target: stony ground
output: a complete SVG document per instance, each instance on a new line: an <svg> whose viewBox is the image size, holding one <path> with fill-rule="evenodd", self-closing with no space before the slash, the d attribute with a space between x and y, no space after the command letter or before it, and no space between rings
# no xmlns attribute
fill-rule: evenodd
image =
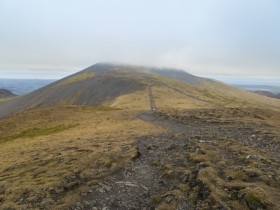
<svg viewBox="0 0 280 210"><path fill-rule="evenodd" d="M103 107L60 107L49 110L34 110L0 121L0 158L0 209L7 210L51 209L91 210L164 209L280 209L280 153L280 112L261 109L222 108L216 109L168 110L153 112L143 112L119 110Z"/></svg>
<svg viewBox="0 0 280 210"><path fill-rule="evenodd" d="M70 208L73 209L103 209L193 209L280 209L280 169L279 152L280 142L278 128L279 124L277 120L278 113L271 113L264 110L229 109L206 109L175 111L169 111L153 113L141 113L137 116L143 120L151 122L168 130L158 135L150 135L138 138L135 144L138 154L131 163L111 176L99 181L94 189L81 193L82 199Z"/></svg>

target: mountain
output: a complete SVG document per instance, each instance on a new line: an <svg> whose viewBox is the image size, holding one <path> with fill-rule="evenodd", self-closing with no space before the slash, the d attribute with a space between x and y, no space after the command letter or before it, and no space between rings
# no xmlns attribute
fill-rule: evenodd
<svg viewBox="0 0 280 210"><path fill-rule="evenodd" d="M6 89L12 92L17 95L23 95L29 93L47 85L55 81L56 80L37 79L0 79L0 88Z"/></svg>
<svg viewBox="0 0 280 210"><path fill-rule="evenodd" d="M280 93L275 93L275 94L268 91L252 91L255 93L261 95L267 96L268 97L280 99Z"/></svg>
<svg viewBox="0 0 280 210"><path fill-rule="evenodd" d="M145 110L149 109L149 104L147 94L147 90L151 85L156 106L160 109L173 108L215 107L226 106L235 107L248 105L253 106L257 105L265 107L269 106L278 110L280 106L279 100L270 99L224 84L220 82L205 78L197 77L186 72L172 69L162 69L134 66L118 65L103 63L98 63L83 70L77 73L55 82L29 94L18 97L0 105L0 117L2 117L35 108L43 108L61 105L82 105L97 106L102 105L125 109Z"/></svg>
<svg viewBox="0 0 280 210"><path fill-rule="evenodd" d="M279 199L280 195L280 101L230 86L214 80L197 77L181 70L107 64L94 65L82 71L51 84L29 94L1 100L0 109L0 209L130 209L242 209L246 210L257 209L280 209Z"/></svg>
<svg viewBox="0 0 280 210"><path fill-rule="evenodd" d="M275 94L276 93L280 93L280 86L278 85L279 86L271 85L236 85L236 86L246 90L253 91L267 91Z"/></svg>
<svg viewBox="0 0 280 210"><path fill-rule="evenodd" d="M0 99L3 98L7 98L17 96L15 94L10 91L6 89L0 89Z"/></svg>

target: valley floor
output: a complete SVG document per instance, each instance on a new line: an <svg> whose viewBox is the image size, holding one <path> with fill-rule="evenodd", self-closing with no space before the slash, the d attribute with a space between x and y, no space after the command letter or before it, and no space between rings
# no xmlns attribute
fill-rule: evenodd
<svg viewBox="0 0 280 210"><path fill-rule="evenodd" d="M205 209L280 209L280 152L280 112L259 109L243 109L235 108L179 110L164 110L156 112L114 110L110 108L70 107L62 107L49 110L33 111L9 118L0 121L1 130L0 137L0 205L0 209L95 209ZM38 129L29 130L34 127Z"/></svg>

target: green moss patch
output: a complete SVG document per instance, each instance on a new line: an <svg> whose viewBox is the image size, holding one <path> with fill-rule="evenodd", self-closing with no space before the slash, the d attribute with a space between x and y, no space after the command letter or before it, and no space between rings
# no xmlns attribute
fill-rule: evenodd
<svg viewBox="0 0 280 210"><path fill-rule="evenodd" d="M23 131L17 134L12 135L8 136L0 137L0 143L6 142L7 141L14 140L20 138L31 138L44 135L48 135L60 132L77 126L80 124L72 124L64 125L66 124L62 124L53 127L45 128L34 128Z"/></svg>
<svg viewBox="0 0 280 210"><path fill-rule="evenodd" d="M67 85L81 81L91 78L92 78L96 75L94 73L90 72L83 72L85 73L81 73L70 77L62 80L62 81L58 83L53 87L60 87L66 85Z"/></svg>

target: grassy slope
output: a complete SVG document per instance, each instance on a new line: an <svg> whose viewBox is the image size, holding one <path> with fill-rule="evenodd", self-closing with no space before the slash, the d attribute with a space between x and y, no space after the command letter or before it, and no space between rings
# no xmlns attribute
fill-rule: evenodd
<svg viewBox="0 0 280 210"><path fill-rule="evenodd" d="M7 101L12 99L16 97L10 97L8 98L0 98L0 103L7 102Z"/></svg>
<svg viewBox="0 0 280 210"><path fill-rule="evenodd" d="M134 117L134 113L103 107L96 108L90 107L77 107L63 107L31 111L0 121L0 139L5 139L5 141L0 143L0 201L0 209L11 207L19 209L24 208L31 209L35 204L40 206L49 205L61 209L65 208L72 203L79 199L79 192L94 189L99 179L117 170L138 153L132 143L135 138L144 135L154 134L162 130L155 126L137 119ZM56 201L55 197L60 197L59 201ZM83 185L84 180L87 180L87 184Z"/></svg>
<svg viewBox="0 0 280 210"><path fill-rule="evenodd" d="M126 75L127 77L139 80L147 86L151 84L156 104L159 109L179 109L194 108L227 107L258 107L276 110L280 110L280 100L265 97L243 90L218 82L210 80L206 80L200 84L192 85L177 80L171 79L147 72L143 72L147 79L140 78L133 74L131 75ZM147 90L143 90L123 95L117 98L111 103L104 103L115 107L138 110L145 110L149 109L147 94Z"/></svg>
<svg viewBox="0 0 280 210"><path fill-rule="evenodd" d="M68 85L74 83L80 82L90 78L92 78L96 75L94 73L88 72L84 72L76 75L74 75L68 78L66 78L52 86L54 88L60 87L66 85Z"/></svg>
<svg viewBox="0 0 280 210"><path fill-rule="evenodd" d="M228 107L256 107L267 108L276 110L280 110L280 101L276 99L269 98L258 95L251 92L234 87L218 82L214 82L216 83L207 83L203 85L202 86L202 90L209 93L212 93L217 99L216 103L219 104L224 105Z"/></svg>

